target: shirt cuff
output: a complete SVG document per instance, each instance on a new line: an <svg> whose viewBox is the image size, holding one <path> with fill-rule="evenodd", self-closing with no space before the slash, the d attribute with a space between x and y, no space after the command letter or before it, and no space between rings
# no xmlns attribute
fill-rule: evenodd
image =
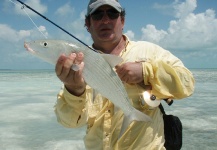
<svg viewBox="0 0 217 150"><path fill-rule="evenodd" d="M85 92L80 96L76 96L70 93L69 92L64 86L63 93L64 96L66 101L70 103L70 102L75 101L80 101L81 102L86 100L86 89Z"/></svg>
<svg viewBox="0 0 217 150"><path fill-rule="evenodd" d="M154 76L152 66L150 63L146 62L142 62L143 70L143 74L144 84L146 85L150 85L150 82L148 82L152 79L153 79Z"/></svg>

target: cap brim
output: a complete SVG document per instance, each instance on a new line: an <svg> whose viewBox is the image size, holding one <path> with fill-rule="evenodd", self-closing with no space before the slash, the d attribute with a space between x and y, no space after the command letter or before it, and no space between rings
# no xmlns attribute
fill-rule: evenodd
<svg viewBox="0 0 217 150"><path fill-rule="evenodd" d="M104 5L108 5L112 7L118 11L119 12L123 11L122 10L122 9L121 5L117 2L108 1L104 2L100 1L96 1L98 2L93 3L90 5L89 6L89 11L87 15L89 15L96 11L98 8Z"/></svg>

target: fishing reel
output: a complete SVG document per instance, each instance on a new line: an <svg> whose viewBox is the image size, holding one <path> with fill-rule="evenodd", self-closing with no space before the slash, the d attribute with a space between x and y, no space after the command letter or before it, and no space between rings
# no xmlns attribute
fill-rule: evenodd
<svg viewBox="0 0 217 150"><path fill-rule="evenodd" d="M142 103L143 107L146 103L148 106L155 108L153 107L158 107L160 105L161 101L162 100L157 100L155 95L151 94L151 91L144 91L142 95L141 105ZM167 99L163 99L169 106L172 105L173 101L172 99L168 98Z"/></svg>

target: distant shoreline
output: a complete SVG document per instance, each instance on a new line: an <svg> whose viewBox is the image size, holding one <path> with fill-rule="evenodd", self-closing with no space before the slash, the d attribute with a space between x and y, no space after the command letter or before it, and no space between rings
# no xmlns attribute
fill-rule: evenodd
<svg viewBox="0 0 217 150"><path fill-rule="evenodd" d="M53 69L0 69L0 71L14 71L25 70L23 71L27 70L25 71L37 70L35 71L40 70L55 70Z"/></svg>
<svg viewBox="0 0 217 150"><path fill-rule="evenodd" d="M0 73L2 73L9 72L7 73L12 72L53 72L56 70L52 69L0 69Z"/></svg>
<svg viewBox="0 0 217 150"><path fill-rule="evenodd" d="M11 69L0 69L1 70L13 70Z"/></svg>
<svg viewBox="0 0 217 150"><path fill-rule="evenodd" d="M55 70L50 68L49 69L0 69L0 71L17 71L21 70L25 71L26 70L26 71L37 70L35 71L40 70ZM213 69L217 69L217 68L187 68L191 70L192 69L211 69L209 70Z"/></svg>

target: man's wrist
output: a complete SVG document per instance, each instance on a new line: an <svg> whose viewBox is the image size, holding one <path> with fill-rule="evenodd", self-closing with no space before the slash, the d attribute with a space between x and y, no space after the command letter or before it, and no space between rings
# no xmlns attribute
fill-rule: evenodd
<svg viewBox="0 0 217 150"><path fill-rule="evenodd" d="M68 85L64 85L67 91L71 94L76 96L80 96L84 93L86 88L84 87L86 86L79 86L77 87Z"/></svg>

